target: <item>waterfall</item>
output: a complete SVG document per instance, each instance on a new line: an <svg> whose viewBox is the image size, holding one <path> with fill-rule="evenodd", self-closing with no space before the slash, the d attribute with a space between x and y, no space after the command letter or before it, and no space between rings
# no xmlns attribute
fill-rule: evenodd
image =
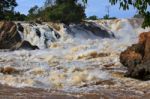
<svg viewBox="0 0 150 99"><path fill-rule="evenodd" d="M60 38L60 37L59 33L55 31L47 25L46 24L44 25L37 24L25 23L21 23L23 24L18 23L18 29L19 33L21 36L22 40L28 41L29 42L33 45L35 45L39 47L40 49L44 49L49 47L51 43L59 40ZM24 29L21 29L22 28Z"/></svg>
<svg viewBox="0 0 150 99"><path fill-rule="evenodd" d="M105 29L103 29L96 24L95 23L89 22L82 24L70 24L72 25L58 24L60 30L56 30L55 28L57 27L55 25L51 25L48 23L41 24L33 23L25 23L21 22L23 23L17 23L17 25L18 33L20 34L22 41L28 41L31 45L36 46L40 49L42 49L49 48L52 43L60 41L61 38L61 42L66 42L63 40L72 39L72 40L77 39L83 40L90 39L95 39L110 38L114 37L114 34L111 32Z"/></svg>

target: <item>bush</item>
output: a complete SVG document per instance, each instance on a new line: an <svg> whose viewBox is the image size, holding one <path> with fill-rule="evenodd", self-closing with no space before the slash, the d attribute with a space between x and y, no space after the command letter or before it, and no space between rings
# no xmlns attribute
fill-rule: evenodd
<svg viewBox="0 0 150 99"><path fill-rule="evenodd" d="M5 11L4 16L6 17L2 20L16 21L25 21L26 17L26 15L22 14L21 14L18 12Z"/></svg>
<svg viewBox="0 0 150 99"><path fill-rule="evenodd" d="M118 19L115 17L110 17L107 13L103 18L103 19L107 20Z"/></svg>
<svg viewBox="0 0 150 99"><path fill-rule="evenodd" d="M98 17L94 15L87 18L90 20L98 20Z"/></svg>
<svg viewBox="0 0 150 99"><path fill-rule="evenodd" d="M27 20L36 20L36 17L37 19L39 15L37 14L39 14L38 10L39 8L36 4L34 7L30 8L29 12L28 10L29 13L27 17Z"/></svg>
<svg viewBox="0 0 150 99"><path fill-rule="evenodd" d="M16 0L0 0L0 20L9 20L13 19L14 15L13 17L14 13L14 9L17 5Z"/></svg>
<svg viewBox="0 0 150 99"><path fill-rule="evenodd" d="M143 16L139 14L136 14L132 17L135 18L145 18Z"/></svg>
<svg viewBox="0 0 150 99"><path fill-rule="evenodd" d="M102 18L105 19L109 19L109 15L107 14Z"/></svg>
<svg viewBox="0 0 150 99"><path fill-rule="evenodd" d="M82 21L82 19L86 18L85 17L84 8L84 6L83 6L77 2L79 0L56 0L55 5L50 6L46 8L45 9L38 12L38 15L31 13L33 14L28 14L33 16L33 18L31 16L31 19L36 19L35 18L34 16L36 16L36 18L40 18L39 17L44 21L46 21L61 22L67 24L74 23L78 23ZM31 9L30 12L32 12Z"/></svg>

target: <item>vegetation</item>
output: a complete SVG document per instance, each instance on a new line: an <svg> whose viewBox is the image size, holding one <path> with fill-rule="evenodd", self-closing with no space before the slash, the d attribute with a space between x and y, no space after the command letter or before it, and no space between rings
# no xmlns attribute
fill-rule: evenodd
<svg viewBox="0 0 150 99"><path fill-rule="evenodd" d="M102 18L105 19L109 19L109 15L107 14Z"/></svg>
<svg viewBox="0 0 150 99"><path fill-rule="evenodd" d="M27 20L32 20L36 19L39 15L39 11L38 10L39 8L36 4L34 7L30 8L29 12L28 10L29 13L27 17Z"/></svg>
<svg viewBox="0 0 150 99"><path fill-rule="evenodd" d="M22 21L24 21L26 17L25 15L21 14L18 12L14 12L14 9L17 5L16 0L0 0L0 20L14 20L19 21L17 20Z"/></svg>
<svg viewBox="0 0 150 99"><path fill-rule="evenodd" d="M139 14L135 14L133 18L143 18L143 16Z"/></svg>
<svg viewBox="0 0 150 99"><path fill-rule="evenodd" d="M144 21L142 26L145 28L146 27L150 26L150 12L148 11L148 7L150 4L150 0L109 0L112 5L117 4L115 3L120 2L120 8L123 8L123 10L128 10L130 5L135 7L138 11L139 15L140 15L144 17Z"/></svg>
<svg viewBox="0 0 150 99"><path fill-rule="evenodd" d="M115 17L111 17L107 14L103 16L103 19L109 20L112 19L118 19Z"/></svg>
<svg viewBox="0 0 150 99"><path fill-rule="evenodd" d="M93 20L98 20L98 17L95 15L89 17L86 19Z"/></svg>
<svg viewBox="0 0 150 99"><path fill-rule="evenodd" d="M38 8L39 7L35 6L29 10L29 14L28 17L31 21L32 20L36 18L40 18L44 21L47 21L62 22L67 24L72 23L77 23L83 21L81 20L85 18L84 8L85 7L77 2L79 0L56 0L55 3L55 5L50 5L52 6L47 7L43 10L38 10ZM37 13L34 12L37 11Z"/></svg>
<svg viewBox="0 0 150 99"><path fill-rule="evenodd" d="M44 19L42 20L44 21L48 21L63 22L68 24L73 22L74 23L80 22L81 20L85 18L85 14L84 12L85 6L84 6L87 2L89 0L82 0L83 3L84 1L84 5L78 3L79 0L55 0L55 3L50 6L49 6L43 10L39 10L38 6L35 6L29 10L29 13L27 18L28 20L32 20L38 18ZM130 6L130 5L135 7L138 11L138 14L134 16L137 17L142 17L144 18L143 27L147 27L150 26L150 13L148 10L148 8L150 4L150 0L109 0L112 5L114 5L118 3L119 1L120 5L120 8L123 8L124 10L128 10ZM0 20L18 20L22 21L26 19L26 16L18 12L14 12L14 9L17 5L16 0L0 0ZM97 19L96 16L91 16L90 19ZM103 17L105 18L103 19L107 19L110 17L107 15Z"/></svg>
<svg viewBox="0 0 150 99"><path fill-rule="evenodd" d="M72 22L74 23L82 21L82 19L83 19L85 18L84 9L82 5L81 4L77 4L77 0L56 0L56 5L50 8L51 9L49 13L48 12L48 16L49 20L54 21L56 21L65 23L69 24L67 23L72 23Z"/></svg>
<svg viewBox="0 0 150 99"><path fill-rule="evenodd" d="M119 1L120 5L120 8L123 8L123 10L128 10L129 8L129 6L133 6L138 10L138 14L144 17L144 21L142 27L145 27L143 28L148 27L150 26L150 11L149 13L148 8L150 5L150 0L109 0L109 2L113 5L117 4ZM86 4L88 0L81 0Z"/></svg>
<svg viewBox="0 0 150 99"><path fill-rule="evenodd" d="M0 20L3 20L7 18L5 17L10 17L6 14L10 14L13 13L14 7L18 6L17 5L16 0L0 0Z"/></svg>
<svg viewBox="0 0 150 99"><path fill-rule="evenodd" d="M16 21L25 21L26 19L26 15L22 14L19 13L21 12L5 12L4 17L6 17L2 20Z"/></svg>

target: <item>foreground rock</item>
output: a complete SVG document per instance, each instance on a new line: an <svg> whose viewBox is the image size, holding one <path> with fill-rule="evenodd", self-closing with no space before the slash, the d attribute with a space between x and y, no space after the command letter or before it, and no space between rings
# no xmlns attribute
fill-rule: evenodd
<svg viewBox="0 0 150 99"><path fill-rule="evenodd" d="M126 50L125 51L121 53L120 58L121 63L128 68L128 71L127 76L134 77L132 78L137 78L143 80L150 80L150 32L146 32L142 33L139 37L139 42L138 44L134 44Z"/></svg>

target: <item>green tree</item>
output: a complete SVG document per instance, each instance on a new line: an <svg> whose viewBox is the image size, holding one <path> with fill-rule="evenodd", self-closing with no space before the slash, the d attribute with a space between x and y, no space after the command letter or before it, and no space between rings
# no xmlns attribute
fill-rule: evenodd
<svg viewBox="0 0 150 99"><path fill-rule="evenodd" d="M29 12L27 19L28 20L34 20L38 17L39 13L39 7L36 5L31 8L30 9L28 12Z"/></svg>
<svg viewBox="0 0 150 99"><path fill-rule="evenodd" d="M108 14L107 14L102 18L105 19L109 19L110 18Z"/></svg>
<svg viewBox="0 0 150 99"><path fill-rule="evenodd" d="M13 20L18 21L25 21L27 16L23 14L22 14L19 12L15 12L13 16L14 17Z"/></svg>
<svg viewBox="0 0 150 99"><path fill-rule="evenodd" d="M55 4L52 8L51 6L51 11L49 13L49 18L51 21L55 21L62 22L67 24L72 23L77 23L81 21L85 18L84 7L80 4L76 2L79 0L56 0L56 6Z"/></svg>
<svg viewBox="0 0 150 99"><path fill-rule="evenodd" d="M98 17L95 15L88 17L89 20L98 20Z"/></svg>
<svg viewBox="0 0 150 99"><path fill-rule="evenodd" d="M39 10L39 8L35 6L36 7L31 8L29 11L28 17L31 21L32 18L32 20L38 18L39 18L44 21L62 22L66 24L75 23L81 22L83 18L84 20L86 16L85 15L84 6L82 4L78 3L78 0L56 0L54 4L50 4L50 6L48 6L48 3L45 8L46 9L41 10L41 8L39 11L38 8ZM38 9L38 12L39 13L34 13L37 11ZM47 3L50 0L46 0Z"/></svg>
<svg viewBox="0 0 150 99"><path fill-rule="evenodd" d="M139 14L136 14L132 17L135 18L143 18L143 16Z"/></svg>
<svg viewBox="0 0 150 99"><path fill-rule="evenodd" d="M138 14L144 17L144 21L142 27L144 28L150 26L150 11L149 13L148 8L150 4L150 0L109 0L112 5L117 4L115 3L120 2L120 8L123 8L123 10L128 10L130 5L135 7L138 11Z"/></svg>
<svg viewBox="0 0 150 99"><path fill-rule="evenodd" d="M5 20L10 18L10 14L13 14L14 10L14 9L17 5L16 0L0 0L0 20Z"/></svg>

